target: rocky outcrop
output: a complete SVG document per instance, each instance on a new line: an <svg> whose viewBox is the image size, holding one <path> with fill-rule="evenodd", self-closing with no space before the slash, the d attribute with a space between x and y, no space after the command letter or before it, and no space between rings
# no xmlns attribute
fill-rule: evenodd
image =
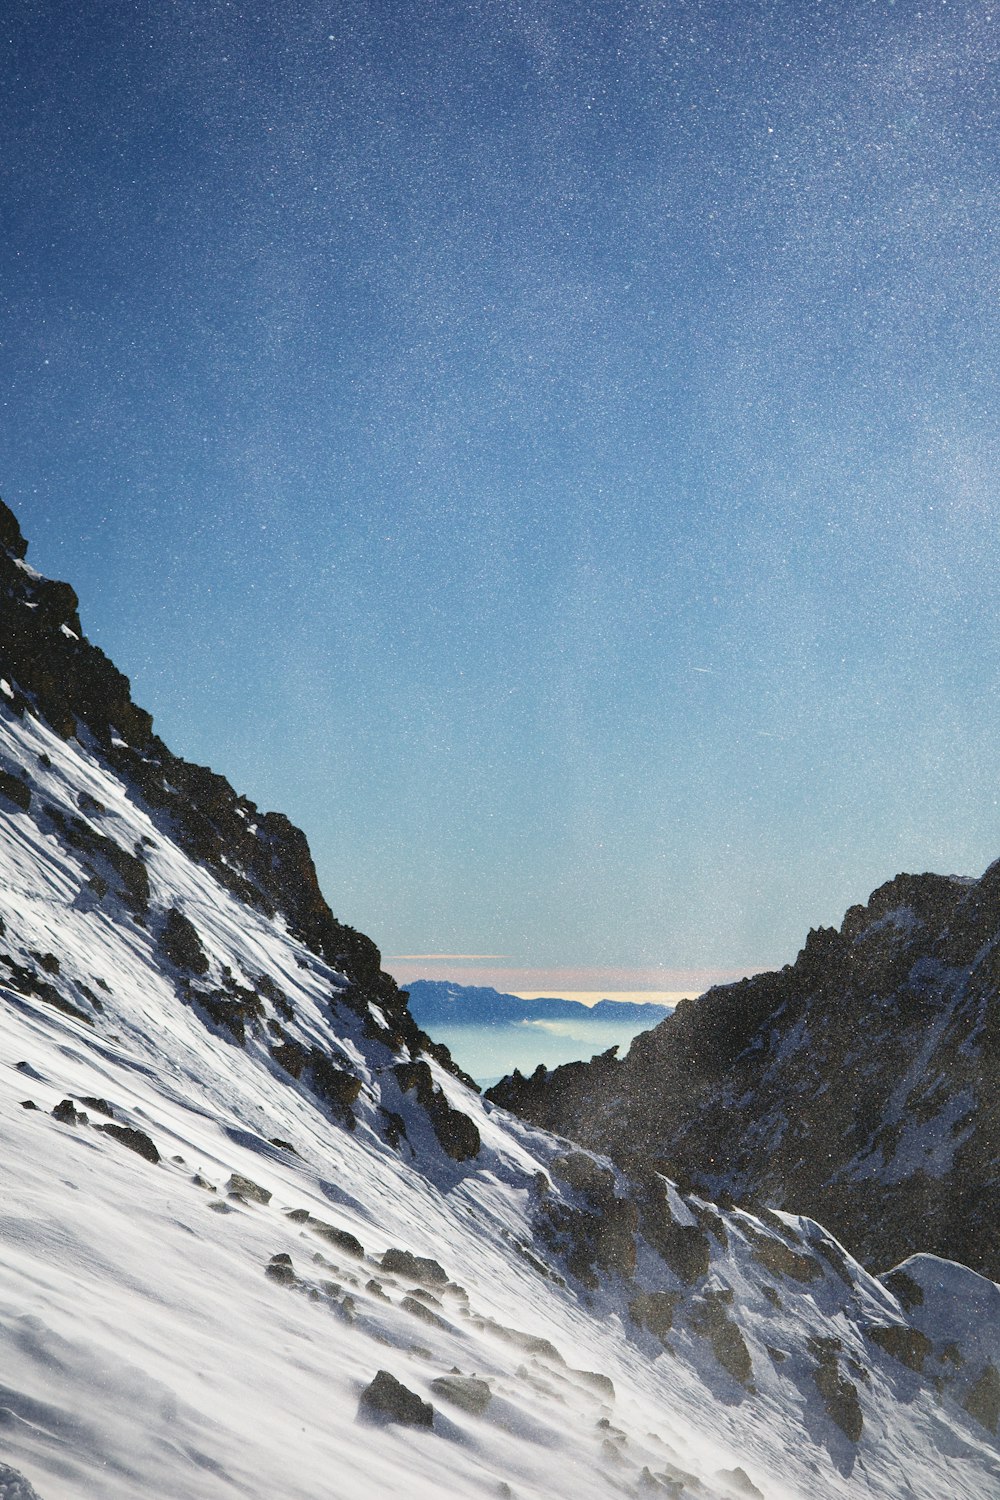
<svg viewBox="0 0 1000 1500"><path fill-rule="evenodd" d="M406 994L382 968L379 950L369 938L334 917L321 891L305 835L280 812L262 812L217 773L174 756L154 731L151 715L132 701L129 679L82 632L77 594L68 584L44 578L26 563L27 545L13 512L0 500L0 689L8 709L40 717L62 737L87 739L175 842L236 896L269 915L282 914L291 933L326 964L347 978L347 986L331 991L331 1000L371 1019L371 1032L404 1057L426 1052L469 1084L444 1047L431 1042L409 1013ZM92 825L98 808L80 808L88 816L68 819L50 807L43 814L58 822L57 834L86 852L92 868L92 889L99 900L112 885L144 922L150 892L141 850L124 850ZM199 978L209 966L189 917L180 911L168 913L159 940L176 967ZM215 988L193 996L203 1012L242 1043L254 1009L241 998ZM0 767L0 796L24 811L31 805L31 788L18 767ZM311 1070L320 1093L328 1083L320 1064Z"/></svg>
<svg viewBox="0 0 1000 1500"><path fill-rule="evenodd" d="M782 1207L818 1218L870 1266L887 1267L918 1251L931 1251L1000 1278L1000 1169L996 1149L1000 1117L1000 873L997 863L979 879L901 874L848 911L840 928L813 931L793 964L684 1002L670 1018L635 1040L625 1060L613 1053L525 1078L516 1073L490 1090L487 1097L533 1122L612 1156L624 1169L640 1175L651 1166L710 1196ZM681 1239L671 1230L663 1246L680 1255ZM798 1256L805 1276L816 1261Z"/></svg>
<svg viewBox="0 0 1000 1500"><path fill-rule="evenodd" d="M420 1060L396 1065L394 1072L403 1093L414 1091L418 1102L426 1112L438 1141L444 1151L453 1159L459 1162L474 1158L479 1152L481 1143L478 1129L469 1116L451 1106L442 1090L434 1084L431 1070L426 1062Z"/></svg>
<svg viewBox="0 0 1000 1500"><path fill-rule="evenodd" d="M334 918L321 893L305 836L282 813L261 813L251 801L237 794L223 776L174 756L153 731L152 717L132 701L129 681L82 632L77 595L68 584L42 578L24 562L27 546L13 513L0 500L0 672L8 686L7 699L17 712L36 712L65 738L89 732L113 767L130 780L149 805L168 817L178 842L243 899L263 910L283 912L296 935L320 957L349 976L356 991L352 1000L377 999L401 1025L407 1021L405 998L380 967L380 955L371 940Z"/></svg>
<svg viewBox="0 0 1000 1500"><path fill-rule="evenodd" d="M408 1388L389 1372L382 1368L362 1394L359 1403L359 1418L378 1425L389 1423L418 1428L433 1428L434 1407Z"/></svg>

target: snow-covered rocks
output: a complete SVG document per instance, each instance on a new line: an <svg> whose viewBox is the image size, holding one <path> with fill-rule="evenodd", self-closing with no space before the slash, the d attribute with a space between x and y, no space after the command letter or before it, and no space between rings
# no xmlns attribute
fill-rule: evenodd
<svg viewBox="0 0 1000 1500"><path fill-rule="evenodd" d="M31 796L0 801L0 1428L10 1500L157 1500L308 1500L381 1496L601 1500L611 1495L897 1500L987 1500L1000 1484L1000 1460L992 1428L998 1288L971 1273L921 1256L880 1282L813 1221L713 1204L650 1162L636 1175L513 1118L469 1089L413 1023L367 940L336 923L311 885L304 841L246 804L219 779L176 761L123 706L128 693L75 638L29 626L12 652L0 636L0 762ZM39 581L7 553L6 618L41 598ZM96 698L61 676L76 662L106 682ZM375 1384L382 1424L355 1420Z"/></svg>

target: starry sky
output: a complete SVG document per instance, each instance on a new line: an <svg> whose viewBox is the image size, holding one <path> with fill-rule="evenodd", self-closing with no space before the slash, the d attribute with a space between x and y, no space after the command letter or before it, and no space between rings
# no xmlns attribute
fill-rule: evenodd
<svg viewBox="0 0 1000 1500"><path fill-rule="evenodd" d="M977 874L1000 853L998 805L998 114L1000 31L988 0L879 3L604 0L156 0L120 5L24 0L0 24L4 85L0 98L0 492L19 516L36 566L78 588L84 627L123 669L169 745L305 827L334 912L373 936L401 977L446 976L528 990L677 989L793 959L806 934L903 868Z"/></svg>

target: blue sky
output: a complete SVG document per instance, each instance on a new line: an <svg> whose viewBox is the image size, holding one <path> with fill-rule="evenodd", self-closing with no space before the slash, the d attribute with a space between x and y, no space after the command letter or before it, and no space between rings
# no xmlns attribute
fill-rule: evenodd
<svg viewBox="0 0 1000 1500"><path fill-rule="evenodd" d="M633 3L233 4L181 1L120 7L25 4L3 24L1 492L20 517L37 566L77 586L86 630L123 667L172 749L219 769L259 804L283 809L307 830L330 904L390 954L482 954L462 974L526 973L525 989L590 986L684 988L701 976L790 961L805 935L902 868L977 873L1000 852L997 800L998 31L990 4Z"/></svg>

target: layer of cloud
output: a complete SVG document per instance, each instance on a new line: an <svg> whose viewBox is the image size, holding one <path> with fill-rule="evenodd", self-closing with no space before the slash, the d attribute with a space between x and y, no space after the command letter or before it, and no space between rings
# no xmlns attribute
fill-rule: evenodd
<svg viewBox="0 0 1000 1500"><path fill-rule="evenodd" d="M526 996L618 997L630 996L651 998L698 994L714 985L733 982L760 969L684 968L608 966L562 966L540 967L498 963L489 955L393 955L383 959L383 965L402 986L419 979L450 981L457 984L491 986L502 992Z"/></svg>

